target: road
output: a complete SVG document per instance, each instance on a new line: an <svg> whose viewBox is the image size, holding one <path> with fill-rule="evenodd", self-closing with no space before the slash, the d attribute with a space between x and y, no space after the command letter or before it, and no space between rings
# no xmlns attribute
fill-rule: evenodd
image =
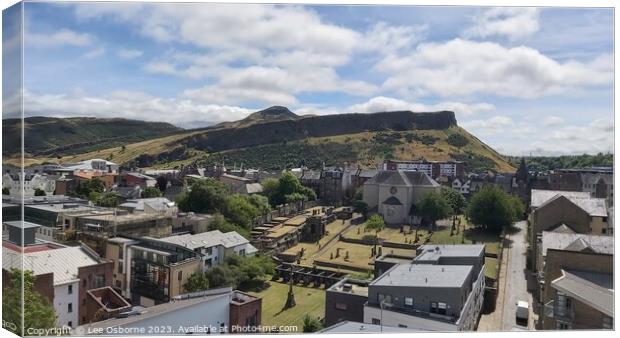
<svg viewBox="0 0 620 338"><path fill-rule="evenodd" d="M500 291L504 293L502 303L501 314L502 312L501 330L506 332L515 328L524 328L517 326L515 317L517 301L522 300L528 301L530 305L530 312L528 328L533 330L532 296L527 290L527 273L526 266L527 244L527 224L524 220L515 224L516 231L508 234L503 258L505 261L505 279Z"/></svg>

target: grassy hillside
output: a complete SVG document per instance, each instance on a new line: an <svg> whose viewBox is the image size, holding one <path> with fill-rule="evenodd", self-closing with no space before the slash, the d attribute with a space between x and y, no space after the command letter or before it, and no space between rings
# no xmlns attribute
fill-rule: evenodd
<svg viewBox="0 0 620 338"><path fill-rule="evenodd" d="M182 130L168 123L131 120L116 118L112 119L92 118L67 118L29 117L24 120L25 152L32 155L55 157L53 156L84 153L97 149L103 149L160 137ZM18 155L20 147L21 119L3 119L3 155L7 156Z"/></svg>
<svg viewBox="0 0 620 338"><path fill-rule="evenodd" d="M177 134L127 145L123 147L116 147L75 155L65 156L59 159L39 157L35 160L29 160L26 164L46 162L73 162L93 158L105 158L118 163L132 166L162 168L172 168L196 162L202 165L208 165L224 161L226 164L243 163L245 167L253 167L271 170L279 170L286 167L298 167L303 160L307 166L317 168L324 162L328 165L341 164L346 161L366 167L373 168L387 159L463 160L469 162L473 170L495 169L501 171L515 171L514 167L495 151L460 127L455 126L442 130L421 130L366 132L326 137L313 137L295 141L268 144L245 148L212 153L188 147L185 141L202 132L198 131Z"/></svg>

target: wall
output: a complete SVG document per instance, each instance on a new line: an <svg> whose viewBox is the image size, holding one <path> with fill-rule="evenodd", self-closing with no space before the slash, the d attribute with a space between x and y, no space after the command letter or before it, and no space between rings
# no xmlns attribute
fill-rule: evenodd
<svg viewBox="0 0 620 338"><path fill-rule="evenodd" d="M367 301L367 297L363 295L332 290L326 290L325 311L325 327L330 326L342 321L364 322L364 305ZM342 304L346 305L346 309L340 309L336 307L336 304Z"/></svg>
<svg viewBox="0 0 620 338"><path fill-rule="evenodd" d="M169 296L172 297L185 293L184 285L192 274L196 272L201 271L202 267L202 261L199 259L195 259L181 264L170 266L170 275L169 273L170 281L169 286L170 284ZM181 280L179 280L179 272L181 275Z"/></svg>
<svg viewBox="0 0 620 338"><path fill-rule="evenodd" d="M89 313L87 308L80 305L87 303L85 302L88 296L86 292L88 290L105 286L112 286L113 278L113 273L114 263L110 261L97 264L78 268L79 290L78 300L79 304L74 308L79 309L78 316L79 314L78 321L80 325L86 323L89 319L93 317L94 313ZM97 276L103 277L98 281Z"/></svg>
<svg viewBox="0 0 620 338"><path fill-rule="evenodd" d="M74 281L69 283L57 285L54 286L54 301L53 303L55 311L57 315L57 325L66 325L73 328L77 326L79 319L78 319L80 303L78 298L79 292L78 293L79 281ZM72 312L68 312L68 304L72 304ZM72 288L72 293L67 292L70 284Z"/></svg>

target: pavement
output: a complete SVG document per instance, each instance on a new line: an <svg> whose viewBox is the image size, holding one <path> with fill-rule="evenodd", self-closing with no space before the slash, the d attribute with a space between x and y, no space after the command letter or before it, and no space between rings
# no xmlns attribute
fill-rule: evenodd
<svg viewBox="0 0 620 338"><path fill-rule="evenodd" d="M499 285L499 293L497 297L495 312L481 316L478 328L479 331L497 331L530 330L534 330L534 314L532 310L532 295L528 292L527 287L528 272L526 268L527 242L527 224L524 220L514 224L515 231L506 236L498 283ZM516 303L521 300L526 300L530 305L530 312L528 326L526 327L516 325Z"/></svg>

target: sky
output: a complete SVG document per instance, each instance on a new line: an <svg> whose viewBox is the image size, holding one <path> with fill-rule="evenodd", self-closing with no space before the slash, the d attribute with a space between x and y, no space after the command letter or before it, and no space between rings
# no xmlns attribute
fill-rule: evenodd
<svg viewBox="0 0 620 338"><path fill-rule="evenodd" d="M430 111L453 110L460 125L501 153L512 155L550 155L613 152L613 9L504 7L336 6L132 3L26 3L24 9L24 115L29 116L80 116L117 117L168 122L184 128L194 128L242 118L255 111L274 105L284 105L297 114L369 113L394 110ZM17 46L8 34L3 34L5 60L8 46ZM9 98L2 103L7 117L13 107Z"/></svg>

